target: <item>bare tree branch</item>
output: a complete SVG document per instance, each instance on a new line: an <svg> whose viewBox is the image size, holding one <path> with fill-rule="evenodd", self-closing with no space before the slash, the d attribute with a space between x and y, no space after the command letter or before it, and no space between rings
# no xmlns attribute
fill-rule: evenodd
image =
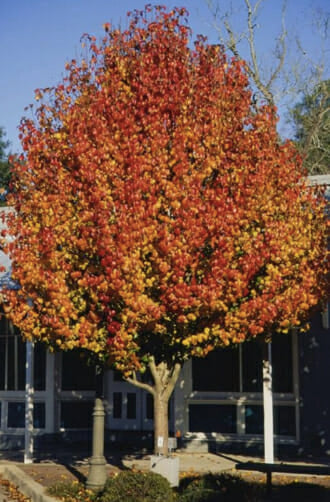
<svg viewBox="0 0 330 502"><path fill-rule="evenodd" d="M280 34L275 49L277 54L276 57L278 61L276 67L271 73L270 77L260 76L265 74L261 65L257 52L255 39L255 35L260 8L264 0L257 0L253 6L250 0L245 0L246 17L247 31L242 33L236 33L230 21L231 16L227 11L220 19L220 25L218 19L220 10L218 4L215 8L213 1L207 0L210 9L213 14L214 26L219 36L220 42L238 59L242 59L238 46L241 41L245 39L248 45L250 56L250 62L246 60L246 65L247 73L253 81L260 94L264 97L269 104L273 104L275 100L272 88L273 84L279 76L284 64L286 55L286 43L287 33L285 27L285 2L283 3L282 14L282 25ZM223 24L227 37L223 33L221 24Z"/></svg>
<svg viewBox="0 0 330 502"><path fill-rule="evenodd" d="M287 45L286 41L287 37L287 32L285 26L285 20L286 2L284 2L282 6L282 17L281 22L282 26L280 35L278 40L277 47L278 48L277 52L278 64L277 66L271 75L267 86L269 90L273 83L279 75L284 65L285 60L287 51Z"/></svg>
<svg viewBox="0 0 330 502"><path fill-rule="evenodd" d="M126 377L125 380L129 383L152 394L153 395L155 394L155 390L154 387L148 384L137 379L136 373L134 371L132 377Z"/></svg>

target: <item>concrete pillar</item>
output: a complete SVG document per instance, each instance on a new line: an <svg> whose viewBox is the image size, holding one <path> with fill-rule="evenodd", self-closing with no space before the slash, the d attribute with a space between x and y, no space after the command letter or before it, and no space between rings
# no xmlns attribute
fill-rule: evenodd
<svg viewBox="0 0 330 502"><path fill-rule="evenodd" d="M265 463L274 463L274 436L273 413L273 404L272 381L272 366L271 347L271 343L264 343L263 358L263 397L264 419L264 457Z"/></svg>
<svg viewBox="0 0 330 502"><path fill-rule="evenodd" d="M33 342L27 341L26 344L26 357L25 374L26 378L25 389L25 442L24 463L33 463L33 448L34 444L33 435L33 407L34 385L33 378L34 356L34 346Z"/></svg>

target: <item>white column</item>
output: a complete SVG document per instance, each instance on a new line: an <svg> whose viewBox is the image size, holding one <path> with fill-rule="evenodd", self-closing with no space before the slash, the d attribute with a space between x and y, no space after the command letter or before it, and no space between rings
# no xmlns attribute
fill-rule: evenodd
<svg viewBox="0 0 330 502"><path fill-rule="evenodd" d="M264 457L265 463L274 463L274 437L273 414L273 404L272 381L272 368L271 347L271 343L264 343L263 360L263 397L264 419Z"/></svg>
<svg viewBox="0 0 330 502"><path fill-rule="evenodd" d="M34 346L33 342L28 341L26 344L26 373L25 396L25 444L24 463L33 463L33 403L34 385L33 381L34 351Z"/></svg>

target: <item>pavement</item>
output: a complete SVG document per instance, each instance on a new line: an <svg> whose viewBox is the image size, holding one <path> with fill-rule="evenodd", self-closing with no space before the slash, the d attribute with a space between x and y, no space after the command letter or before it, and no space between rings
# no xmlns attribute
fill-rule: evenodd
<svg viewBox="0 0 330 502"><path fill-rule="evenodd" d="M47 495L45 485L53 483L52 473L57 476L56 480L61 477L66 479L68 474L74 475L77 479L81 473L84 477L88 474L89 454L82 449L60 445L47 452L36 451L33 464L24 464L24 455L22 451L0 451L0 476L14 483L22 494L30 497L32 502L55 502L55 498ZM188 452L184 450L178 450L171 455L179 458L179 470L188 474L212 472L216 473L234 470L236 463L252 460L256 461L260 459L240 455L202 452ZM151 456L149 452L143 451L125 451L117 449L111 449L105 453L108 473L124 469L133 469L145 471L150 470ZM11 499L5 494L0 485L0 502L7 502ZM43 480L41 485L35 479Z"/></svg>

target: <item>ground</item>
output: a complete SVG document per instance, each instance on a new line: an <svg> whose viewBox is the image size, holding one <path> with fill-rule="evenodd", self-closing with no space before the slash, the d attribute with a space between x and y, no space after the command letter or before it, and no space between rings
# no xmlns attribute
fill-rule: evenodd
<svg viewBox="0 0 330 502"><path fill-rule="evenodd" d="M330 476L309 476L273 474L273 495L272 500L282 502L317 502L330 502ZM32 464L15 463L16 465L37 482L47 487L59 482L75 480L84 482L88 473L88 458L80 458L73 461L64 460L60 463L45 459ZM186 463L188 469L182 472L179 476L195 476L199 471L206 472L211 471L216 472L220 464L217 462L225 462L219 456L207 454L196 457L194 454L187 454L179 459ZM119 457L113 457L107 467L109 474L128 468L139 470L148 470L148 455L132 455L123 459ZM229 474L240 476L250 485L265 486L265 474L250 472L238 472L232 467L226 470ZM29 502L30 499L25 498L14 490L14 486L10 486L11 493L7 497L0 500L8 501L15 500L19 502ZM265 499L258 496L247 500L247 502L258 502ZM195 458L194 462L189 463L189 458ZM265 488L260 491L265 494ZM260 489L256 489L259 494ZM0 481L0 485L4 483Z"/></svg>

